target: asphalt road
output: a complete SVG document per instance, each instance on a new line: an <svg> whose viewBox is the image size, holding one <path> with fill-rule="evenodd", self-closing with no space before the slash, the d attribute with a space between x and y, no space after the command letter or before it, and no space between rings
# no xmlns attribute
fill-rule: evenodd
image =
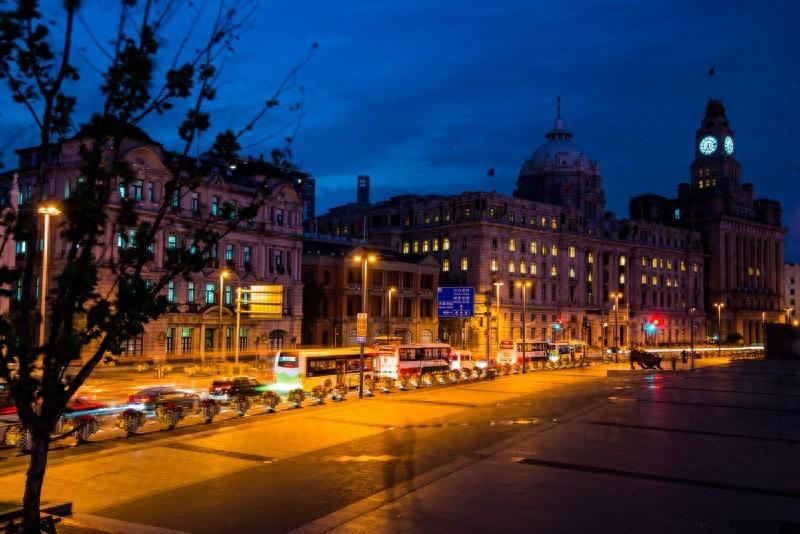
<svg viewBox="0 0 800 534"><path fill-rule="evenodd" d="M417 424L412 422L391 427L386 425L376 434L273 462L266 458L252 458L252 467L216 478L140 498L95 511L94 515L192 532L284 532L463 456L470 456L482 448L510 437L529 425L552 420L606 398L621 387L622 379L588 378L576 370L557 373L543 373L536 379L540 382L565 382L548 391L518 395L502 402L480 405L458 402L458 389L469 385L451 388L453 400L431 401L416 393L402 393L404 399L394 402L400 410L423 411L436 404L463 408L451 415ZM341 412L310 409L296 415L299 423L314 425L315 421L335 421ZM190 435L180 446L191 450L192 440ZM517 377L497 379L496 385ZM227 453L207 450L209 456ZM378 398L361 401L366 403L382 401ZM378 423L366 422L368 426L383 426ZM312 430L307 439L314 439Z"/></svg>

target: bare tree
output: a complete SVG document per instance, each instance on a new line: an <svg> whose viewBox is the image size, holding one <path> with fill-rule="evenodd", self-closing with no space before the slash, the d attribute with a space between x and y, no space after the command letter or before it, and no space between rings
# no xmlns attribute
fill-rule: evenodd
<svg viewBox="0 0 800 534"><path fill-rule="evenodd" d="M156 76L160 54L158 36L176 9L187 7L177 1L120 0L116 38L104 53L109 63L102 73L101 99L75 133L74 116L78 96L68 94L69 83L80 75L72 60L74 26L81 7L80 0L63 0L61 8L63 35L52 35L36 0L18 0L0 14L0 75L11 91L15 103L26 109L39 134L39 160L32 200L4 218L5 235L26 244L24 257L17 268L0 267L0 287L13 287L19 297L13 310L0 317L0 377L7 382L22 423L32 436L31 455L23 502L25 532L38 532L40 502L51 432L71 399L106 353L119 353L124 342L143 331L143 326L165 312L166 304L162 291L172 279L202 270L209 263L208 251L225 235L256 214L263 203L266 186L255 187L249 204L235 208L226 205L217 216L195 222L192 227L193 248L168 250L165 267L154 281L144 275L153 259L149 251L165 220L173 195L183 195L197 188L203 179L189 152L199 135L212 127L205 105L214 98L221 65L230 57L234 44L258 3L251 0L219 0L211 17L209 35L187 58L188 37L181 42L161 81ZM117 183L130 184L137 177L119 153L131 128L153 114L164 114L178 103L188 108L176 129L183 147L164 158L171 176L155 217L140 221L132 198L122 198L116 210L107 209ZM42 318L35 310L35 268L40 235L35 206L45 199L45 187L56 163L49 158L70 135L79 140L82 182L65 202L61 236L67 244L64 267L55 280L55 288L40 298L48 298L47 337L41 345L35 334ZM298 72L310 56L300 61L237 133L229 130L218 134L209 154L221 161L231 160L240 148L239 141L296 85ZM107 225L114 224L126 235L135 235L113 263L100 256ZM99 291L98 283L101 268L113 273L112 291ZM272 158L287 164L294 132ZM288 106L301 121L301 102ZM79 366L73 377L67 374L69 365ZM80 358L91 347L88 357Z"/></svg>

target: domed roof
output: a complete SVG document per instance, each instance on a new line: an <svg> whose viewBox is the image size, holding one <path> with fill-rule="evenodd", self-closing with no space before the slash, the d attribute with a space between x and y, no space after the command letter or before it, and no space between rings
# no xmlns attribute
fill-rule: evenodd
<svg viewBox="0 0 800 534"><path fill-rule="evenodd" d="M558 111L553 130L544 135L547 141L536 149L524 166L524 171L535 172L554 166L560 170L589 170L592 165L588 157L577 143L571 140L573 134L564 128L563 120L560 116L560 97L559 100Z"/></svg>

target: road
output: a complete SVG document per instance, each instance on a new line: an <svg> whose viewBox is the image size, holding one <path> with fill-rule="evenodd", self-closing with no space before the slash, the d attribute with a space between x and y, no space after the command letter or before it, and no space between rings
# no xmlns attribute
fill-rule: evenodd
<svg viewBox="0 0 800 534"><path fill-rule="evenodd" d="M46 501L74 501L77 517L123 530L135 530L131 523L189 532L285 532L421 474L429 472L456 459L468 459L484 448L511 439L532 425L556 422L589 408L640 383L637 379L623 376L606 378L607 367L591 367L498 378L494 380L377 396L370 398L225 421L209 426L201 425L53 451L44 491ZM16 501L22 493L25 457L16 457L5 451L0 457L0 501Z"/></svg>

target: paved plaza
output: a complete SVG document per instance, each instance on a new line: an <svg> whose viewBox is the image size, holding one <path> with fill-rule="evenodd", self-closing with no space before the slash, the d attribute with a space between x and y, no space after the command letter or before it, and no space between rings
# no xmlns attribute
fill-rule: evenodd
<svg viewBox="0 0 800 534"><path fill-rule="evenodd" d="M43 495L48 502L73 501L76 514L67 523L66 532L122 532L159 534L182 532L413 532L791 532L800 521L800 462L796 461L800 440L800 365L762 361L729 362L723 359L703 359L697 371L631 372L623 365L597 366L528 374L335 403L205 424L191 423L169 432L152 423L144 435L126 439L100 433L91 445L60 447L52 453ZM7 450L0 452L0 501L12 506L21 496L26 458Z"/></svg>
<svg viewBox="0 0 800 534"><path fill-rule="evenodd" d="M503 444L478 452L473 459L454 463L433 476L420 477L304 526L296 532L565 532L728 532L759 533L800 532L800 365L759 361L704 368L696 372L650 374L640 387L625 391L570 414L561 421L550 421Z"/></svg>

